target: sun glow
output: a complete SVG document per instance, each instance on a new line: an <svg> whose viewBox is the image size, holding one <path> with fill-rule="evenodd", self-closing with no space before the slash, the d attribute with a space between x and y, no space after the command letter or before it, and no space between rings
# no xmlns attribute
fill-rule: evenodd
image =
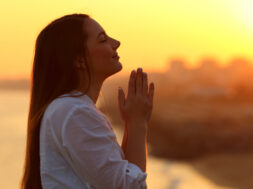
<svg viewBox="0 0 253 189"><path fill-rule="evenodd" d="M123 67L122 72L128 72L138 67L142 67L146 70L155 71L165 71L169 60L174 57L179 57L184 59L189 66L195 66L202 57L209 56L213 57L225 65L231 59L237 56L243 57L250 60L253 59L253 53L252 49L253 43L253 0L195 0L191 1L185 0L170 1L164 0L157 1L149 0L141 0L137 1L133 0L123 1L109 0L105 1L101 0L92 1L86 0L57 0L53 1L49 0L24 0L22 1L5 1L0 8L0 14L2 25L0 39L0 77L7 77L30 76L34 49L35 40L39 32L47 24L54 19L66 14L77 12L90 14L94 19L98 21L111 36L121 41L121 45L118 51Z"/></svg>
<svg viewBox="0 0 253 189"><path fill-rule="evenodd" d="M249 0L245 1L242 1L239 5L239 6L242 11L241 12L242 17L243 15L243 19L245 23L246 24L249 26L253 33L253 1Z"/></svg>

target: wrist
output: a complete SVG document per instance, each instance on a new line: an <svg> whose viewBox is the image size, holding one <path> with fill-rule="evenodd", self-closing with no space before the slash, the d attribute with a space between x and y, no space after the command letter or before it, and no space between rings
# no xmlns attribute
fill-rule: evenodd
<svg viewBox="0 0 253 189"><path fill-rule="evenodd" d="M147 125L148 122L144 120L128 120L124 122L126 123L124 124L129 125Z"/></svg>
<svg viewBox="0 0 253 189"><path fill-rule="evenodd" d="M133 132L142 133L146 133L147 131L147 122L143 121L133 121L129 122L126 122L127 127L126 125L126 127L128 132Z"/></svg>

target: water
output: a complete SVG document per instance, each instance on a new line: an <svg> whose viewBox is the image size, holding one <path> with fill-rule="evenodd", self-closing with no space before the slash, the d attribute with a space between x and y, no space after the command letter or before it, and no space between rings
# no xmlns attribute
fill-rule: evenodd
<svg viewBox="0 0 253 189"><path fill-rule="evenodd" d="M22 172L25 152L25 145L29 98L29 91L16 91L0 90L0 151L0 167L1 165L0 174L0 188L9 189L15 189L19 188L19 184ZM217 186L212 182L196 171L191 165L186 163L172 162L165 159L158 158L148 155L147 166L147 171L148 175L147 180L147 184L149 189L194 189L198 188L205 189L224 189L226 188ZM123 133L116 128L114 128L119 143L121 144Z"/></svg>

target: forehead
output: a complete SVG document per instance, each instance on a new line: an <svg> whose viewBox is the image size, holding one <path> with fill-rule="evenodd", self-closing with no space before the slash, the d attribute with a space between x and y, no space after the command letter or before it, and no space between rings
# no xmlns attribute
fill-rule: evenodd
<svg viewBox="0 0 253 189"><path fill-rule="evenodd" d="M84 27L86 28L84 28L86 31L88 35L88 38L91 39L96 39L97 35L102 31L104 31L104 30L100 24L93 19L89 18L85 20L85 24Z"/></svg>

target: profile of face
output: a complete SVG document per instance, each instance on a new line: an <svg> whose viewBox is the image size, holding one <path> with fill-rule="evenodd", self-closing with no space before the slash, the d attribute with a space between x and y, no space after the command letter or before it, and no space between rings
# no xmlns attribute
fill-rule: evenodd
<svg viewBox="0 0 253 189"><path fill-rule="evenodd" d="M86 49L88 52L87 57L88 65L89 65L93 76L97 78L105 79L111 75L118 72L122 69L122 65L119 61L119 57L116 50L117 50L120 45L119 41L107 35L105 30L101 27L102 26L93 19L89 18L88 18L86 19L85 20L84 29L87 33L88 37L86 44L87 49Z"/></svg>

